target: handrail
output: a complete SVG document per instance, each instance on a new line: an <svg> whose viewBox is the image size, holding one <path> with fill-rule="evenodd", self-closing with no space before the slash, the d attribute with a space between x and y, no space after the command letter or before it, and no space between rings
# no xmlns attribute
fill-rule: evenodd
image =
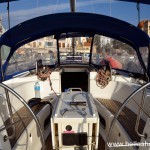
<svg viewBox="0 0 150 150"><path fill-rule="evenodd" d="M82 89L80 88L69 88L67 91L67 93L69 93L73 91L74 89L74 91L77 90L79 90L82 94Z"/></svg>
<svg viewBox="0 0 150 150"><path fill-rule="evenodd" d="M138 136L143 137L145 137L145 135L140 133L139 132L138 130L141 116L142 112L143 107L144 109L145 97L146 90L144 87L141 100L141 107L139 107L139 112L137 116L135 127L135 130L138 135Z"/></svg>
<svg viewBox="0 0 150 150"><path fill-rule="evenodd" d="M6 89L19 99L22 103L29 111L36 123L39 129L40 134L42 143L42 150L45 150L45 143L44 138L41 127L40 128L40 124L36 116L28 105L26 101L17 93L9 87L6 85L2 83L0 83L0 86L4 88L5 89Z"/></svg>
<svg viewBox="0 0 150 150"><path fill-rule="evenodd" d="M132 96L133 98L136 94L150 85L150 82L149 82L147 83L141 87L139 88L131 94L129 95L127 99L123 102L120 108L115 114L110 126L108 134L106 140L107 138L107 143L109 143L111 134L112 132L112 130L119 115L126 105L132 100L133 100ZM137 105L145 112L147 113L144 113L149 115L147 115L150 119L150 116L148 112L141 106ZM108 145L106 145L106 149L108 149ZM143 136L146 137L146 134Z"/></svg>
<svg viewBox="0 0 150 150"><path fill-rule="evenodd" d="M7 100L8 109L10 116L10 120L12 124L14 123L13 114L11 106L10 98L8 92L7 88L6 90L5 88L6 98L7 99L6 102ZM13 129L12 135L10 135L6 138L10 139L14 139L13 138L15 135L15 130L16 130L14 125L12 125L12 129Z"/></svg>
<svg viewBox="0 0 150 150"><path fill-rule="evenodd" d="M22 120L18 120L18 121L12 123L6 126L0 128L0 132L11 127L20 122L22 122Z"/></svg>
<svg viewBox="0 0 150 150"><path fill-rule="evenodd" d="M150 118L150 114L144 109L142 108L144 107L142 107L133 99L136 105L138 105L149 118Z"/></svg>

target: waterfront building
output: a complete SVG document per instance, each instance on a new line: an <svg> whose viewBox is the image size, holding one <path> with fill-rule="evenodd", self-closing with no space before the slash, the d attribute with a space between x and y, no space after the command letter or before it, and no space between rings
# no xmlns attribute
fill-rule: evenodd
<svg viewBox="0 0 150 150"><path fill-rule="evenodd" d="M142 20L144 21L140 21L138 25L139 28L145 32L150 36L150 20Z"/></svg>
<svg viewBox="0 0 150 150"><path fill-rule="evenodd" d="M2 23L2 17L0 17L0 36L6 31L3 26Z"/></svg>

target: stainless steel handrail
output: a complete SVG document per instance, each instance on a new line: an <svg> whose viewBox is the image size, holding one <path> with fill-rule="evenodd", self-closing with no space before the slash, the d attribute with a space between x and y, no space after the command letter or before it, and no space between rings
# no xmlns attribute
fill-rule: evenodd
<svg viewBox="0 0 150 150"><path fill-rule="evenodd" d="M22 122L22 120L18 120L18 121L12 123L6 126L0 128L0 132L11 127L20 122ZM14 135L15 135L15 134L14 133Z"/></svg>
<svg viewBox="0 0 150 150"><path fill-rule="evenodd" d="M10 120L12 124L14 123L13 114L12 110L11 105L9 94L7 89L5 89L6 97L7 100L5 101L7 101L8 109L10 116ZM13 129L12 135L10 135L6 138L10 139L14 138L15 134L15 130L16 130L14 125L12 125L12 129Z"/></svg>
<svg viewBox="0 0 150 150"><path fill-rule="evenodd" d="M145 137L145 135L140 133L139 132L138 130L141 116L142 112L142 108L144 108L145 100L145 96L146 90L144 87L141 100L141 107L139 107L139 112L137 116L135 127L135 130L138 135L138 136L143 137Z"/></svg>
<svg viewBox="0 0 150 150"><path fill-rule="evenodd" d="M6 89L18 98L29 111L31 114L37 125L39 129L40 134L42 143L42 150L45 150L45 143L43 133L39 122L36 116L28 105L26 101L17 93L9 87L6 85L2 83L0 83L0 86L4 88L5 89Z"/></svg>
<svg viewBox="0 0 150 150"><path fill-rule="evenodd" d="M74 89L74 92L76 90L77 91L78 90L82 93L83 92L81 88L69 88L67 91L67 93L71 93Z"/></svg>
<svg viewBox="0 0 150 150"><path fill-rule="evenodd" d="M133 99L136 105L138 105L146 115L150 118L150 114L144 109L141 107L143 106L141 106Z"/></svg>
<svg viewBox="0 0 150 150"><path fill-rule="evenodd" d="M150 82L148 82L148 83L139 88L130 95L122 104L120 108L115 114L110 126L110 128L106 139L107 139L106 145L106 149L108 149L108 147L107 143L109 143L111 134L116 121L117 121L117 119L119 115L125 106L132 100L133 100L132 96L133 98L137 93L141 91L150 85ZM142 109L144 113L145 111L147 115L148 113L148 118L150 116L148 112L141 106L141 110ZM146 136L145 134L144 136Z"/></svg>

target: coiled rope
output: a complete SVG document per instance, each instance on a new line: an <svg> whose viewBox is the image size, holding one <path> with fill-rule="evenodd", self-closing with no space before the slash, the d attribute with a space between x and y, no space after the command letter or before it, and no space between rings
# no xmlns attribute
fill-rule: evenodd
<svg viewBox="0 0 150 150"><path fill-rule="evenodd" d="M111 72L109 70L99 69L97 73L96 80L97 87L98 86L101 88L105 88L108 84L110 80L111 82Z"/></svg>
<svg viewBox="0 0 150 150"><path fill-rule="evenodd" d="M40 80L44 81L48 78L49 79L49 83L51 90L52 91L53 91L56 96L57 96L57 95L52 86L52 82L51 81L50 76L52 72L52 71L48 66L44 66L39 68L38 67L37 75Z"/></svg>

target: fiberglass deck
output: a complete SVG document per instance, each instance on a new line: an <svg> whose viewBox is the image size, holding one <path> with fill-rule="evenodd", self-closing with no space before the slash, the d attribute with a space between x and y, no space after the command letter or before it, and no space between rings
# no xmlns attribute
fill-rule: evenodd
<svg viewBox="0 0 150 150"><path fill-rule="evenodd" d="M137 116L134 112L129 109L130 108L125 107L118 117L117 119L125 130L133 142L134 141L140 142L140 138L135 131L135 125ZM113 115L118 111L122 104L122 103L119 102L114 100L101 99L97 99L100 103L106 107ZM143 133L143 130L145 125L145 121L141 119L140 120L139 129L139 133Z"/></svg>

